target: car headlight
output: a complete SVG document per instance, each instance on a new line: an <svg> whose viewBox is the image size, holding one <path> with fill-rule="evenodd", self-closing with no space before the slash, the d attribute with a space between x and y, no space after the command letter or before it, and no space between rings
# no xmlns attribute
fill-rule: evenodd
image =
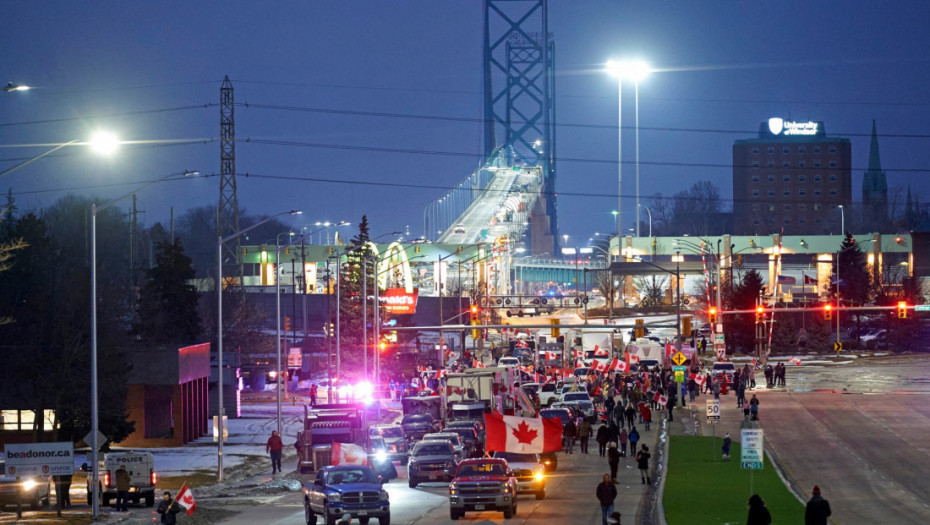
<svg viewBox="0 0 930 525"><path fill-rule="evenodd" d="M500 491L503 493L507 493L509 490L509 485L506 483L501 483L500 486Z"/></svg>
<svg viewBox="0 0 930 525"><path fill-rule="evenodd" d="M449 491L450 495L456 495L458 491L457 492L457 487L455 483L454 482L449 485Z"/></svg>
<svg viewBox="0 0 930 525"><path fill-rule="evenodd" d="M536 481L541 481L544 479L544 475L542 471L537 471L536 473L535 471L534 477Z"/></svg>
<svg viewBox="0 0 930 525"><path fill-rule="evenodd" d="M381 500L389 500L389 493L386 491L382 490L381 492L380 490L380 496Z"/></svg>
<svg viewBox="0 0 930 525"><path fill-rule="evenodd" d="M375 455L375 459L379 462L384 462L387 458L387 454L383 451L377 451Z"/></svg>
<svg viewBox="0 0 930 525"><path fill-rule="evenodd" d="M30 491L36 487L37 486L37 482L33 479L28 479L24 481L23 480L22 485L24 491Z"/></svg>
<svg viewBox="0 0 930 525"><path fill-rule="evenodd" d="M328 498L330 502L336 503L340 503L341 501L341 494L339 493L331 493L326 497Z"/></svg>

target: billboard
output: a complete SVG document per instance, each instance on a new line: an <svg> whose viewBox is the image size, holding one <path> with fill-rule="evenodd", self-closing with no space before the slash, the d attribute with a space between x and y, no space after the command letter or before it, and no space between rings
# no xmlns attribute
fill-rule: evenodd
<svg viewBox="0 0 930 525"><path fill-rule="evenodd" d="M387 288L379 297L379 301L382 307L388 312L394 314L407 314L411 315L415 313L418 295L418 289L413 289L412 292L406 292L404 288Z"/></svg>
<svg viewBox="0 0 930 525"><path fill-rule="evenodd" d="M69 442L51 443L6 444L2 457L5 461L5 474L11 476L45 476L74 474L73 444Z"/></svg>

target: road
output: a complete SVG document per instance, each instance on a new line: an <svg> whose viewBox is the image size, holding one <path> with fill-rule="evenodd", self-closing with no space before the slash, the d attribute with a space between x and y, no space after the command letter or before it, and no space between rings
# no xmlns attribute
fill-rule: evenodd
<svg viewBox="0 0 930 525"><path fill-rule="evenodd" d="M509 170L500 170L495 172L493 178L488 186L482 193L480 197L474 202L448 231L438 239L438 242L454 244L471 244L479 240L482 229L487 228L491 219L499 210L520 172ZM454 228L456 224L462 224L465 228L465 233L455 233Z"/></svg>
<svg viewBox="0 0 930 525"><path fill-rule="evenodd" d="M519 496L518 513L513 519L505 521L499 512L472 512L454 523L449 516L447 484L428 483L411 490L407 485L405 468L398 466L399 478L385 485L391 499L392 523L408 525L428 525L459 523L503 524L544 523L595 523L600 521L600 509L593 495L597 484L607 469L606 460L595 453L586 456L581 454L561 455L559 469L548 481L546 499L538 501L531 495ZM221 506L224 510L236 512L235 516L226 517L222 522L231 525L252 525L259 522L265 525L290 525L304 523L304 518L301 494L294 492L272 497L252 498L241 502L216 499L199 503L206 508ZM627 459L621 466L619 491L622 499L628 499L633 509L644 490L632 461Z"/></svg>

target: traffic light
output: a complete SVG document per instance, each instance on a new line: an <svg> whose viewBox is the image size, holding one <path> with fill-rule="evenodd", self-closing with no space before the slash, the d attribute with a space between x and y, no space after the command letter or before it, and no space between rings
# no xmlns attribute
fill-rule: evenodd
<svg viewBox="0 0 930 525"><path fill-rule="evenodd" d="M478 321L479 319L479 309L478 305L473 304L470 308L470 317L471 321Z"/></svg>
<svg viewBox="0 0 930 525"><path fill-rule="evenodd" d="M898 318L903 319L907 318L907 303L903 301L899 302L897 306L898 310Z"/></svg>
<svg viewBox="0 0 930 525"><path fill-rule="evenodd" d="M743 254L738 254L737 257L737 265L739 266L743 266Z"/></svg>
<svg viewBox="0 0 930 525"><path fill-rule="evenodd" d="M285 332L290 331L291 327L291 321L290 317L285 317L284 320L284 330Z"/></svg>
<svg viewBox="0 0 930 525"><path fill-rule="evenodd" d="M645 337L645 332L644 319L638 318L635 321L635 339L639 339Z"/></svg>
<svg viewBox="0 0 930 525"><path fill-rule="evenodd" d="M550 323L552 327L551 330L551 334L550 334L553 339L557 339L560 335L560 330L558 327L560 323L560 319L550 319Z"/></svg>
<svg viewBox="0 0 930 525"><path fill-rule="evenodd" d="M416 245L414 250L416 254L419 254L420 252L420 246L418 245Z"/></svg>
<svg viewBox="0 0 930 525"><path fill-rule="evenodd" d="M756 307L756 311L755 320L756 323L762 323L764 320L764 315L765 311L764 307L760 305Z"/></svg>
<svg viewBox="0 0 930 525"><path fill-rule="evenodd" d="M382 353L384 353L387 348L387 344L386 342L382 340L379 345L379 348Z"/></svg>
<svg viewBox="0 0 930 525"><path fill-rule="evenodd" d="M692 332L691 327L691 320L692 320L691 316L683 316L681 319L681 333L686 337L690 337Z"/></svg>
<svg viewBox="0 0 930 525"><path fill-rule="evenodd" d="M832 305L830 304L825 304L823 308L824 314L824 319L827 320L831 320L832 318Z"/></svg>
<svg viewBox="0 0 930 525"><path fill-rule="evenodd" d="M717 324L717 310L715 307L711 307L708 312L708 322L713 325Z"/></svg>

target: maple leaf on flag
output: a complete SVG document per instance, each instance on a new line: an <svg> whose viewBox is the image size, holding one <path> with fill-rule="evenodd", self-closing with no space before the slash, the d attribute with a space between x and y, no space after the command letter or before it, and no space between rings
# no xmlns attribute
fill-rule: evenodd
<svg viewBox="0 0 930 525"><path fill-rule="evenodd" d="M348 450L344 452L344 457L347 464L355 464L358 460L362 459L360 457L352 453L352 451Z"/></svg>
<svg viewBox="0 0 930 525"><path fill-rule="evenodd" d="M517 428L512 431L512 433L517 439L519 443L531 444L536 438L538 434L538 431L534 429L531 431L525 421L521 421Z"/></svg>

